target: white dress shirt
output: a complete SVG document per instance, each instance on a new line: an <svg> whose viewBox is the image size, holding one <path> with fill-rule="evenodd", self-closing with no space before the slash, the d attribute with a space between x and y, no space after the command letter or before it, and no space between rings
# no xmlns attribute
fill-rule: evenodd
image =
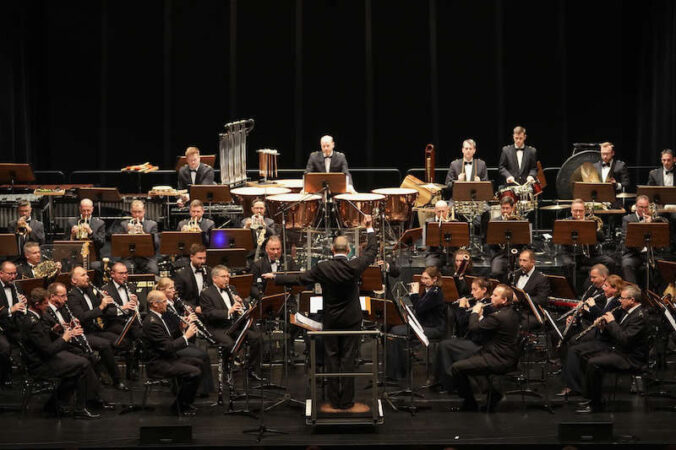
<svg viewBox="0 0 676 450"><path fill-rule="evenodd" d="M230 319L232 315L230 313L230 308L232 308L233 304L232 305L232 300L228 294L226 290L221 290L219 287L219 292L226 306L228 313L228 319Z"/></svg>
<svg viewBox="0 0 676 450"><path fill-rule="evenodd" d="M663 185L666 186L674 186L673 170L669 173L667 173L667 171L663 169Z"/></svg>
<svg viewBox="0 0 676 450"><path fill-rule="evenodd" d="M519 170L522 168L522 164L524 152L525 151L523 147L521 148L516 148L516 153Z"/></svg>
<svg viewBox="0 0 676 450"><path fill-rule="evenodd" d="M330 172L330 169L331 159L333 155L333 150L330 155L327 157L322 154L324 157L325 172Z"/></svg>
<svg viewBox="0 0 676 450"><path fill-rule="evenodd" d="M62 315L61 314L58 310L53 304L49 303L49 305L50 309L54 312L61 325L64 325L66 322Z"/></svg>
<svg viewBox="0 0 676 450"><path fill-rule="evenodd" d="M204 285L204 274L200 271L201 272L196 272L195 273L196 269L190 262L190 267L192 271L195 278L198 290L198 296L202 292ZM204 268L201 269L204 270Z"/></svg>
<svg viewBox="0 0 676 450"><path fill-rule="evenodd" d="M522 273L519 278L517 282L516 287L520 289L523 289L532 275L535 270L535 266L534 265L528 273L524 275Z"/></svg>
<svg viewBox="0 0 676 450"><path fill-rule="evenodd" d="M468 161L472 163L470 164L465 164L466 161L463 160L463 164L465 176L465 181L473 181L472 177L473 165L473 161Z"/></svg>

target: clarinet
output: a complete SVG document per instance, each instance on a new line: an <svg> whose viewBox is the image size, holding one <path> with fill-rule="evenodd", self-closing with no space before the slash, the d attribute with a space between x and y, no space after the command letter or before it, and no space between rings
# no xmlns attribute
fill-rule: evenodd
<svg viewBox="0 0 676 450"><path fill-rule="evenodd" d="M566 325L562 334L562 338L557 345L557 350L566 342L570 339L574 324L576 323L583 310L585 303L585 299L586 295L593 286L592 284L585 292L582 296L579 305L566 314L572 314L572 318ZM600 293L593 297L595 301L597 297L605 294Z"/></svg>
<svg viewBox="0 0 676 450"><path fill-rule="evenodd" d="M602 324L603 324L607 323L601 318L599 318L599 321L593 323L588 327L581 332L579 334L576 338L576 342L578 341L585 335L593 329L598 327ZM607 312L613 313L620 308L621 308L621 305L619 305Z"/></svg>
<svg viewBox="0 0 676 450"><path fill-rule="evenodd" d="M94 353L92 348L83 330L83 334L76 336L78 338L78 341L85 352L91 355ZM76 325L80 325L80 321L73 314L67 303L64 303L63 307L64 307L70 318L72 323L73 321Z"/></svg>
<svg viewBox="0 0 676 450"><path fill-rule="evenodd" d="M211 344L216 344L216 342L212 335L209 331L205 329L201 329L196 320L195 324L197 329L197 335L203 338ZM185 325L189 326L192 324L177 312L174 306L169 304L167 309L170 313L174 315Z"/></svg>
<svg viewBox="0 0 676 450"><path fill-rule="evenodd" d="M173 301L175 305L180 304L184 310L191 314L195 313L196 317L195 323L200 330L205 334L213 338L213 336L189 304L186 304L180 297L176 297Z"/></svg>

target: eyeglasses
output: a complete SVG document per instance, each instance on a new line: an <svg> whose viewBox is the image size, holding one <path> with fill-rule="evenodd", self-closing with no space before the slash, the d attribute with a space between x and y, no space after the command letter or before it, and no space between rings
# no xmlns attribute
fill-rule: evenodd
<svg viewBox="0 0 676 450"><path fill-rule="evenodd" d="M622 300L629 300L634 298L632 297L624 297L620 296L619 299Z"/></svg>

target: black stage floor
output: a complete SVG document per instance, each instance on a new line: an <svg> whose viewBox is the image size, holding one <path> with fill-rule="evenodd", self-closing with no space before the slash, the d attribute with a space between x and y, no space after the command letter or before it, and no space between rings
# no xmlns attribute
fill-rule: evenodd
<svg viewBox="0 0 676 450"><path fill-rule="evenodd" d="M499 406L498 411L490 414L450 412L450 407L460 403L457 396L425 391L418 404L430 407L420 410L414 415L403 411L395 412L383 402L384 424L375 427L343 428L311 427L305 424L304 411L297 407L283 406L264 414L264 426L286 432L282 435L266 434L259 443L257 435L244 434L242 430L259 427L260 421L254 418L224 415L225 407L211 406L216 396L198 399L196 406L200 409L196 417L178 418L170 413L168 407L174 398L167 387L160 387L150 395L149 402L155 409L120 415L115 411L106 411L100 420L80 421L65 417L59 420L45 417L41 411L45 396L35 396L24 418L20 413L7 411L0 413L2 426L0 448L130 448L139 446L140 427L192 425L192 443L181 447L250 447L254 446L303 448L311 445L323 447L361 447L374 446L393 448L489 447L496 445L531 446L557 448L564 447L557 434L560 422L613 422L613 443L635 446L644 445L659 448L676 441L676 413L663 409L676 403L665 398L647 398L629 392L628 378L621 378L616 399L612 404L613 412L583 416L575 414L576 403L583 398L571 398L567 403L558 399L553 401L553 413L540 409L538 399L528 399L524 409L520 396L509 396ZM307 384L304 364L298 364L290 369L291 390L296 398L303 399ZM0 392L2 404L17 404L19 400L19 387ZM106 389L108 400L121 404L129 403L129 394ZM418 363L415 367L414 385L424 384L424 364ZM546 387L553 394L562 389L558 376L551 376ZM133 385L135 401L141 403L142 385L136 381ZM358 398L366 402L370 393L361 382L358 391ZM278 367L273 369L272 381L279 383L282 370ZM664 376L674 381L675 371L671 368ZM260 400L251 399L251 407L256 410ZM544 385L532 385L542 393ZM511 387L509 382L504 382L506 390ZM236 406L242 407L244 402L236 402Z"/></svg>

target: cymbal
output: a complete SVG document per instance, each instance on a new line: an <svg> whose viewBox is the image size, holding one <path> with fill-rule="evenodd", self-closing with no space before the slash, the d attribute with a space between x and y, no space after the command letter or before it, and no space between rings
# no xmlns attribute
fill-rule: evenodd
<svg viewBox="0 0 676 450"><path fill-rule="evenodd" d="M602 182L597 171L592 162L584 162L580 168L580 174L583 182L590 182L597 183Z"/></svg>
<svg viewBox="0 0 676 450"><path fill-rule="evenodd" d="M637 194L635 193L620 193L616 195L616 198L620 199L627 198L633 198L637 197Z"/></svg>
<svg viewBox="0 0 676 450"><path fill-rule="evenodd" d="M558 204L560 205L553 205L542 207L541 206L540 210L545 210L554 211L568 209L572 206L568 205L562 205Z"/></svg>

